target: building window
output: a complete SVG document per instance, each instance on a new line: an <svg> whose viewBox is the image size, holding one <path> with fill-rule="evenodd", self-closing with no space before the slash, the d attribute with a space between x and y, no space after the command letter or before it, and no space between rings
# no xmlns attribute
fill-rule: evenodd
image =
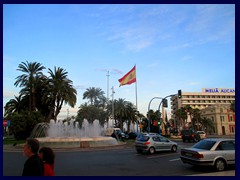
<svg viewBox="0 0 240 180"><path fill-rule="evenodd" d="M234 133L235 131L234 127L232 125L231 129L231 133Z"/></svg>
<svg viewBox="0 0 240 180"><path fill-rule="evenodd" d="M221 123L222 122L224 122L224 116L220 116Z"/></svg>
<svg viewBox="0 0 240 180"><path fill-rule="evenodd" d="M214 117L212 116L211 118L214 123Z"/></svg>
<svg viewBox="0 0 240 180"><path fill-rule="evenodd" d="M230 120L232 123L233 119L232 116L230 116Z"/></svg>
<svg viewBox="0 0 240 180"><path fill-rule="evenodd" d="M223 112L223 108L220 108L220 112L222 113Z"/></svg>

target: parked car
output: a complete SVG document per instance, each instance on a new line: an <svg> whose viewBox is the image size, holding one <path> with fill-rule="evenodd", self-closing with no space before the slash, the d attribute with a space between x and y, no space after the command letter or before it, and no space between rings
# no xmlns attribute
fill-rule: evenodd
<svg viewBox="0 0 240 180"><path fill-rule="evenodd" d="M160 135L143 135L137 139L135 145L136 151L139 153L144 153L149 152L147 153L153 154L157 151L169 151L176 152L178 147L178 145L177 143L170 140L165 137L164 137Z"/></svg>
<svg viewBox="0 0 240 180"><path fill-rule="evenodd" d="M205 132L203 131L197 131L197 135L198 133L200 137L200 139L204 139L208 137L207 136Z"/></svg>
<svg viewBox="0 0 240 180"><path fill-rule="evenodd" d="M129 138L127 139L131 139L135 140L138 136L140 133L134 132L129 132L128 134Z"/></svg>
<svg viewBox="0 0 240 180"><path fill-rule="evenodd" d="M118 140L124 141L125 140L129 138L129 136L120 130L114 130L112 134L111 133L111 137L116 138Z"/></svg>
<svg viewBox="0 0 240 180"><path fill-rule="evenodd" d="M183 142L187 141L185 140L196 142L200 140L200 138L199 134L195 131L191 129L185 129L181 131L181 137Z"/></svg>
<svg viewBox="0 0 240 180"><path fill-rule="evenodd" d="M181 153L180 157L183 163L187 163L192 165L209 166L213 166L218 171L222 171L229 165L235 165L235 139L231 139L217 138L213 139L209 138L200 141L191 147L189 148L185 148L181 149Z"/></svg>

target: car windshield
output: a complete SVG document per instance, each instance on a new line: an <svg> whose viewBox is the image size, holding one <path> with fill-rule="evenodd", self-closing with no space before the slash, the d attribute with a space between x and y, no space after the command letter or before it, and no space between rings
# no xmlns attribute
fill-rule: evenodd
<svg viewBox="0 0 240 180"><path fill-rule="evenodd" d="M150 137L148 136L143 136L145 135L141 136L138 140L139 141L143 141L144 142L148 141Z"/></svg>
<svg viewBox="0 0 240 180"><path fill-rule="evenodd" d="M196 133L200 134L206 134L204 132L200 131Z"/></svg>
<svg viewBox="0 0 240 180"><path fill-rule="evenodd" d="M200 141L191 147L199 149L210 150L216 142L217 141L204 140Z"/></svg>

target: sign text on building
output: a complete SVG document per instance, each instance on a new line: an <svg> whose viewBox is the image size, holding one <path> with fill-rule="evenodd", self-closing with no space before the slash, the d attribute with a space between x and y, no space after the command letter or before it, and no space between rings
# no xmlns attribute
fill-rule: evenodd
<svg viewBox="0 0 240 180"><path fill-rule="evenodd" d="M227 89L223 88L207 88L203 89L203 92L208 93L235 93L235 89L229 89L225 88Z"/></svg>

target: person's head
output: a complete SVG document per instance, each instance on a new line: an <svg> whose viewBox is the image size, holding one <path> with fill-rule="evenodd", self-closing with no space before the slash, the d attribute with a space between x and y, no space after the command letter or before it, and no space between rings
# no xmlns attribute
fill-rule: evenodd
<svg viewBox="0 0 240 180"><path fill-rule="evenodd" d="M24 145L24 154L28 157L29 157L34 154L37 154L39 149L40 145L39 141L36 139L29 138L27 139L26 140L26 141Z"/></svg>
<svg viewBox="0 0 240 180"><path fill-rule="evenodd" d="M42 147L39 151L39 155L43 160L45 162L50 164L54 164L55 156L55 155L52 149L48 147Z"/></svg>

